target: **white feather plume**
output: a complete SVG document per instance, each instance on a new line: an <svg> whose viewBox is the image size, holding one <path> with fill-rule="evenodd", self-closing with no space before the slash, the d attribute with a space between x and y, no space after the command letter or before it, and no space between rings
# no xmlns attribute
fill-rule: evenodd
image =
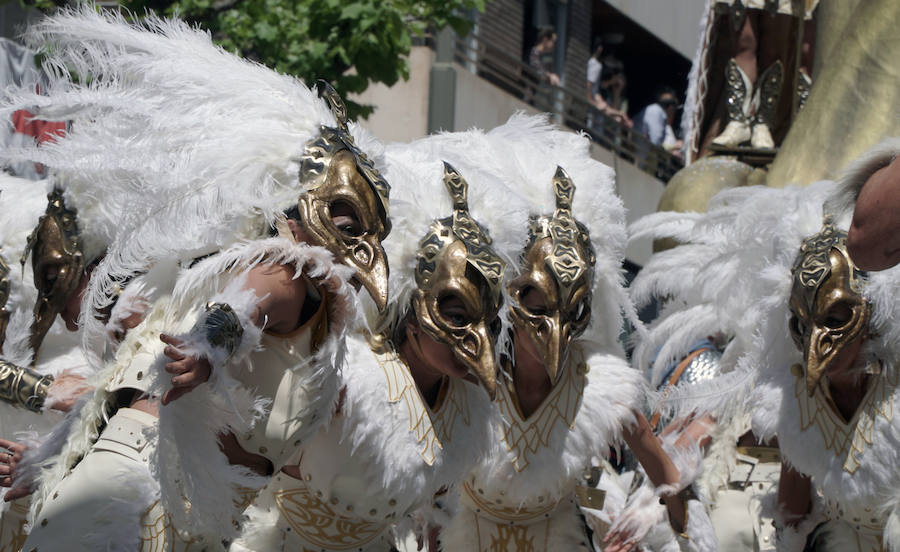
<svg viewBox="0 0 900 552"><path fill-rule="evenodd" d="M0 109L0 114L27 106L40 118L72 121L72 128L65 137L41 147L5 151L3 159L28 159L49 165L68 187L82 183L92 191L93 203L116 224L107 235L109 250L93 276L82 311L88 349L97 351L100 330L90 314L108 305L111 293L120 283L164 258L188 259L220 249L241 238L256 237L265 221L270 222L278 211L293 203L302 191L297 164L306 143L317 134L320 125L335 126L334 116L314 92L300 81L238 57L212 44L209 34L180 21L149 16L131 24L122 15L86 6L61 10L31 27L26 36L29 44L46 54L45 65L52 78L40 95L26 89L14 90Z"/></svg>

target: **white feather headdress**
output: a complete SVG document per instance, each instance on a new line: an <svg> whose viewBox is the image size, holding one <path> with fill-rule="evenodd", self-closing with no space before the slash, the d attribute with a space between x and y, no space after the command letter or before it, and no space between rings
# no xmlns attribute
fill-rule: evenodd
<svg viewBox="0 0 900 552"><path fill-rule="evenodd" d="M623 313L639 332L643 329L625 289L622 265L627 241L624 204L615 192L615 172L590 156L590 141L586 136L563 130L551 123L546 115L530 116L518 112L504 124L487 133L486 138L493 147L495 158L510 187L519 191L529 202L529 215L551 215L556 207L552 179L558 166L566 171L576 187L572 208L575 218L588 228L596 258L594 273L591 325L581 339L604 352L621 353L619 340L623 325ZM526 242L526 228L521 227L519 253Z"/></svg>
<svg viewBox="0 0 900 552"><path fill-rule="evenodd" d="M472 217L486 229L492 241L491 247L507 264L504 276L504 288L520 246L520 229L524 228L527 220L527 209L523 200L516 194L507 189L501 176L491 165L491 155L476 142L484 136L483 131L473 130L466 132L430 136L408 144L389 144L385 151L385 175L392 184L392 232L383 243L390 262L390 298L387 318L391 321L402 320L409 308L412 294L416 287L415 275L416 257L420 240L425 237L433 220L447 218L453 211L451 200L443 182L443 162L449 162L468 183L468 206Z"/></svg>
<svg viewBox="0 0 900 552"><path fill-rule="evenodd" d="M476 129L432 136L407 145L388 146L388 174L395 187L394 202L402 202L408 197L407 186L400 184L415 175L400 176L402 172L430 157L434 167L439 167L438 159L446 159L468 178L469 173L484 174L484 185L476 178L471 180L470 205L474 217L488 226L499 254L507 259L507 281L515 276L519 267L519 258L527 240L528 216L551 214L555 206L552 179L558 165L564 167L577 187L573 207L574 216L590 230L596 258L592 311L594 315L591 329L584 334L584 339L606 351L620 351L619 338L624 312L637 327L641 327L624 287L622 268L626 238L624 207L614 190L614 174L611 169L590 157L589 140L584 136L559 129L543 115L531 116L519 113L512 116L507 123L487 132ZM401 305L406 304L400 297L413 288L412 279L407 284L392 287L391 294ZM418 226L427 225L425 213L413 208L415 216L424 217ZM398 207L394 210L395 218L405 215L409 208ZM412 207L422 205L420 198L412 197ZM414 250L407 253L408 259L414 260ZM390 251L390 237L385 246ZM392 263L392 278L396 272Z"/></svg>
<svg viewBox="0 0 900 552"><path fill-rule="evenodd" d="M305 145L319 133L320 126L337 126L335 117L326 103L300 81L229 53L213 44L209 35L180 21L149 16L136 23L128 23L122 16L87 6L63 10L31 27L26 36L31 45L45 54L50 83L40 96L28 90L16 90L0 109L0 115L27 105L40 119L71 120L71 130L65 137L40 147L9 151L1 155L7 160L26 159L46 164L69 186L83 185L92 189L96 206L117 222L106 255L93 276L82 313L84 324L93 324L90 312L107 306L114 291L124 281L164 258L187 260L218 250L238 240L258 237L282 209L295 203L303 189L298 168ZM359 136L366 145L376 144L370 136Z"/></svg>
<svg viewBox="0 0 900 552"><path fill-rule="evenodd" d="M713 197L705 213L661 212L642 218L631 226L631 238L673 238L682 245L652 256L633 283L630 291L637 306L647 304L654 296L665 302L662 312L635 349L633 361L639 369L650 370L652 385L658 386L667 367L687 354L692 343L721 331L730 339L721 359L724 375L704 384L696 384L685 390L668 394L666 408L712 411L721 415L738 410L763 368L749 351L759 347L762 330L773 326L783 327L783 351L795 350L787 329L792 267L803 239L819 231L823 222L823 204L835 188L835 183L825 181L803 188L744 187L726 190Z"/></svg>

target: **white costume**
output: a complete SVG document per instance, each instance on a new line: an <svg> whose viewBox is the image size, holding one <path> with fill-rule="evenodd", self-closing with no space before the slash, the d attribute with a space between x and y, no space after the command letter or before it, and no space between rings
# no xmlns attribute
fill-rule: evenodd
<svg viewBox="0 0 900 552"><path fill-rule="evenodd" d="M79 346L78 334L66 330L59 314L82 278L82 269L103 252L110 228L115 227L115 221L89 200L81 186L53 178L37 182L4 176L0 201L11 215L4 218L5 253L22 260L22 268L16 267L9 274L12 293L6 307L12 314L3 348L3 373L4 401L15 400L19 404L0 403L3 421L0 429L5 438L20 440L29 447L15 474L15 486L26 485L37 477L38 465L60 449L59 433L54 439L52 429L63 420L61 414L52 410L60 402L74 400L85 388L59 388L52 383L62 373L88 378L91 369ZM21 547L26 535L25 524L31 498L25 497L5 506L0 521L0 549ZM135 296L132 288L120 296L120 302L109 316L108 328L114 326L131 313ZM28 378L41 378L31 390L23 384ZM13 381L15 373L23 369L28 373L19 381ZM46 281L48 268L56 269L52 281ZM15 158L17 152L5 152L6 159ZM34 284L35 273L41 282Z"/></svg>
<svg viewBox="0 0 900 552"><path fill-rule="evenodd" d="M549 395L526 419L521 412L510 372L498 389L497 408L491 418L492 442L489 455L470 472L459 487L461 510L441 532L440 540L445 550L592 550L579 508L596 528L595 515L602 507L602 493L584 483L585 474L608 454L609 447L620 441L622 428L634 423L632 412L639 408L643 399L642 376L629 367L617 338L623 311L634 314L625 294L619 270L625 243L624 211L620 200L614 195L612 171L590 158L586 138L554 128L542 117L514 116L508 123L487 133L485 147L489 147L507 181L530 199L529 212L535 218L553 213L555 197L557 214L569 212L560 206L573 182L578 188L574 201L568 196L576 220L583 222L596 238L590 248L590 260L572 278L594 295L585 308L591 315L591 325L572 342L564 341L564 352ZM519 250L528 243L527 227L519 227ZM562 173L553 174L560 166L571 178Z"/></svg>
<svg viewBox="0 0 900 552"><path fill-rule="evenodd" d="M324 102L302 83L213 47L209 35L178 21L149 18L137 26L87 7L62 12L35 25L30 40L46 47L55 66L78 65L81 82L57 74L44 97L23 92L13 101L37 106L38 116L60 116L76 121L71 132L55 146L27 153L71 178L94 185L106 208L121 215L116 237L92 276L82 310L86 350L98 359L96 344L104 338L92 314L107 307L115 288L140 273L154 284L167 281L142 323L130 332L111 361L101 365L95 380L97 390L64 438L63 450L46 467L35 499L35 527L25 547L49 548L75 532L85 537L69 544L91 551L101 545L116 549L204 546L215 549L234 531L244 485L260 486L265 480L229 463L219 448L219 433L234 432L245 451L261 456L278 471L295 447L329 416L337 397L337 371L342 364L344 331L355 319L355 294L347 282L353 276L382 304L388 283L379 240L388 232L387 186L354 141L371 151L376 142L346 126L342 103L328 86ZM289 268L308 285L301 326L286 336L257 329L252 316L261 297L243 286L251 267L274 264ZM210 382L161 410L159 419L126 406L144 394L155 400L170 388L159 334L165 332L183 341L182 353L205 357L213 368ZM327 207L336 194L353 205L362 233L348 237L327 218ZM301 214L300 226L322 246L295 242L284 219L284 209L293 205ZM276 221L280 236L264 238Z"/></svg>
<svg viewBox="0 0 900 552"><path fill-rule="evenodd" d="M866 551L896 548L899 480L893 467L899 455L895 437L896 371L892 364L897 348L895 319L897 269L862 276L849 261L840 229L849 219L849 206L865 179L892 160L897 151L896 143L887 143L862 156L837 183L821 182L804 189L739 188L717 195L706 214L657 214L644 224L656 236L674 237L686 244L664 254L672 267L681 267L678 277L689 281L695 271L717 275L714 280L706 279L669 319L675 328L696 317L691 329L725 327L739 329L725 353L735 370L702 387L667 398L685 409L751 414L753 431L761 440L777 437L782 456L799 472L811 477L813 485L812 509L795 529L784 527L778 537L778 550L801 550L815 527L815 549ZM822 375L829 358L859 335L867 336L854 370L869 376L864 396L847 421L831 401L827 376ZM830 297L845 297L853 318L824 327L825 316L815 309L826 307ZM844 277L841 292L814 294ZM813 355L807 342L837 343ZM774 511L775 496L767 506ZM785 521L776 516L777 526Z"/></svg>
<svg viewBox="0 0 900 552"><path fill-rule="evenodd" d="M404 328L403 317L415 314L421 327L427 328L418 301L430 302L428 293L447 278L464 287L470 285L461 276L465 265L452 264L443 252L465 242L468 262L482 274L498 302L503 262L510 255L510 228L524 223L524 211L516 200L504 196L501 179L484 172L474 159L453 148L445 148L442 136L387 147L385 173L399 193L392 206L395 224L393 234L384 242L391 264L391 298L386 315L371 324L385 333L371 341L359 334L348 339L348 361L341 378L342 389L339 413L326 427L303 445L296 459L301 480L283 473L277 475L251 505L242 536L232 544L231 551L309 550L390 550L408 538L412 529L427 535L428 529L444 523L453 504L451 489L488 447L489 396L471 381L444 376L433 405L425 402L409 367L401 358L395 344ZM456 338L441 332L440 315L428 310L439 330L425 330L436 339L450 345L458 357L470 354L465 363L480 379L494 380L479 370L494 370L493 348L485 340L485 320L459 331L477 346L469 353L459 353ZM466 193L473 217L498 223L487 228L500 257L489 248L479 249L485 235L472 222L465 203ZM450 160L459 172L448 166L442 172L441 159ZM472 131L463 135L476 140L484 134ZM445 185L453 192L452 198L442 190Z"/></svg>

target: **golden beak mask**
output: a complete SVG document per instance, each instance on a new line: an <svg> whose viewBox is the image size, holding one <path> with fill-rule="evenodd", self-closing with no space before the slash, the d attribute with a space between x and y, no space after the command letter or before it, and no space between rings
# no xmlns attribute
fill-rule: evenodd
<svg viewBox="0 0 900 552"><path fill-rule="evenodd" d="M871 306L861 293L861 286L867 274L856 267L850 258L846 246L846 233L837 229L833 224L827 222L819 233L805 239L792 269L793 284L790 302L791 316L789 324L792 338L804 356L806 387L810 396L842 349L865 335L871 315Z"/></svg>
<svg viewBox="0 0 900 552"><path fill-rule="evenodd" d="M301 218L300 225L317 243L330 251L339 259L356 269L355 279L367 290L380 311L386 306L388 297L388 263L381 241L390 233L389 202L390 186L368 158L356 145L347 128L346 108L336 91L324 81L318 81L320 94L330 106L338 123L337 127L321 126L319 135L306 145L300 160L300 180L306 191L298 198L298 208ZM330 211L338 204L352 213L358 224L336 226Z"/></svg>
<svg viewBox="0 0 900 552"><path fill-rule="evenodd" d="M455 355L479 380L493 399L496 393L497 377L495 356L496 320L502 302L501 283L506 264L491 248L492 241L487 231L470 216L467 203L467 183L455 169L445 162L443 181L453 201L453 215L449 217L433 221L426 236L420 241L416 257L415 277L417 288L412 298L413 309L421 326L432 338L451 347ZM441 311L441 303L450 298L457 298L465 307L466 317L448 317Z"/></svg>
<svg viewBox="0 0 900 552"><path fill-rule="evenodd" d="M556 209L552 216L532 217L529 224L528 239L521 258L522 273L508 285L511 299L510 317L514 326L525 330L540 353L551 382L556 383L560 374L560 366L566 361L570 343L585 331L590 322L595 256L588 230L574 219L571 210L575 187L569 176L560 166L552 179L556 201ZM547 302L540 308L531 308L523 302L525 294L539 292Z"/></svg>
<svg viewBox="0 0 900 552"><path fill-rule="evenodd" d="M85 264L77 221L77 211L66 206L60 189L56 188L48 194L48 205L34 230L28 238L25 251L21 261L23 265L31 253L34 282L38 292L31 329L31 346L36 355L44 337L56 318L77 288L84 273Z"/></svg>

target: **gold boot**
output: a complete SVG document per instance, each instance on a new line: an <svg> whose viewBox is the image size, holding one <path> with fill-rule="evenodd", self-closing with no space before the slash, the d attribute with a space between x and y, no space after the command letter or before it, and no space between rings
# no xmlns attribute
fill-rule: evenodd
<svg viewBox="0 0 900 552"><path fill-rule="evenodd" d="M729 121L724 130L713 140L712 144L722 147L733 148L751 139L751 132L749 124L749 114L751 103L750 91L752 86L748 77L732 58L728 62L726 69L727 99L727 112Z"/></svg>
<svg viewBox="0 0 900 552"><path fill-rule="evenodd" d="M755 102L757 105L755 115L753 119L751 144L754 149L774 149L775 145L770 132L774 121L775 111L780 97L784 73L782 61L778 60L767 68L757 81L757 86Z"/></svg>

